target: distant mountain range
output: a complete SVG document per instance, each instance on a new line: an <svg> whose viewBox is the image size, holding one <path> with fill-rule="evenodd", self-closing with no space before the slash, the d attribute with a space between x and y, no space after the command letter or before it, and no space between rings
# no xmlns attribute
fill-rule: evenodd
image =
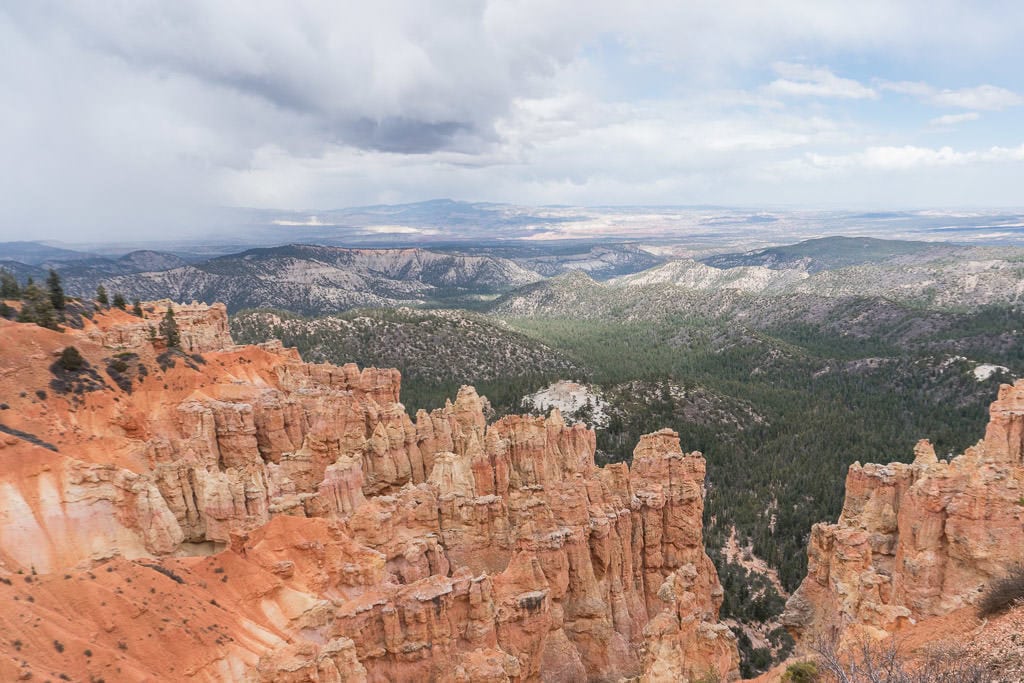
<svg viewBox="0 0 1024 683"><path fill-rule="evenodd" d="M102 280L110 291L122 292L133 298L149 299L167 297L177 300L222 301L233 311L252 307L275 307L300 312L340 311L355 307L413 304L472 294L497 293L539 280L540 276L507 259L490 257L443 254L421 249L379 250L360 250L304 245L289 245L281 247L249 250L238 254L215 258L196 264L101 278L68 276L68 291L89 292Z"/></svg>
<svg viewBox="0 0 1024 683"><path fill-rule="evenodd" d="M0 266L23 281L29 277L42 281L50 267L61 273L67 293L91 298L100 284L126 298L223 301L232 312L247 308L277 308L305 314L334 313L354 308L417 305L492 309L503 314L561 315L581 308L595 316L606 310L635 310L638 316L647 317L684 306L710 306L709 294L779 297L803 295L835 298L855 296L879 297L926 307L967 308L996 303L1017 303L1024 299L1024 248L967 246L858 237L828 237L763 249L690 258L673 258L674 249L635 243L548 243L520 242L441 249L362 249L300 244L251 249L212 258L145 250L109 257L27 242L0 244Z"/></svg>
<svg viewBox="0 0 1024 683"><path fill-rule="evenodd" d="M829 237L776 248L712 256L701 260L677 259L638 273L598 282L579 272L541 281L503 295L490 308L500 315L533 316L618 316L653 320L673 313L721 314L724 308L736 307L737 314L751 315L760 310L793 307L795 301L808 298L841 300L853 297L871 297L928 309L971 310L993 304L1024 304L1024 248L971 247L921 242L891 241L861 238ZM762 301L759 307L747 300L752 296Z"/></svg>
<svg viewBox="0 0 1024 683"><path fill-rule="evenodd" d="M462 253L413 248L403 249L358 249L298 244L253 249L203 260L188 259L166 252L136 251L114 258L29 243L0 243L0 266L24 282L29 276L42 281L50 267L60 272L68 294L93 297L99 284L131 300L169 298L179 301L222 301L233 311L245 308L273 307L304 313L336 312L358 307L383 307L448 302L496 295L576 268L600 278L632 272L663 262L662 258L630 245L576 246L553 253L532 247L495 249L500 255L491 255L481 248Z"/></svg>
<svg viewBox="0 0 1024 683"><path fill-rule="evenodd" d="M93 258L93 254L75 250L52 246L42 242L30 241L13 241L0 243L0 261L14 261L28 265L37 265L47 262L52 262L82 260Z"/></svg>

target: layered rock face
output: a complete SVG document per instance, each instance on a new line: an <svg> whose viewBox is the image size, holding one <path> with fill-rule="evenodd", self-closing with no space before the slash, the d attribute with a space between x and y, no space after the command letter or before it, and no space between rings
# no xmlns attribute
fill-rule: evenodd
<svg viewBox="0 0 1024 683"><path fill-rule="evenodd" d="M182 349L190 353L220 350L232 345L226 307L222 304L207 305L194 302L190 304L178 304L166 299L146 303L141 318L111 308L102 324L89 328L89 338L105 346L122 349L144 348L151 343L168 308L173 308L173 313L179 328Z"/></svg>
<svg viewBox="0 0 1024 683"><path fill-rule="evenodd" d="M306 364L279 344L232 346L222 307L174 306L184 345L195 355L166 353L151 341L150 323L115 311L66 334L0 320L0 384L8 410L0 411L3 508L0 512L0 577L42 576L13 588L24 593L24 611L4 627L42 620L54 628L17 652L0 643L0 677L72 669L81 678L139 671L141 677L268 681L473 681L690 680L711 673L733 678L739 665L734 638L716 619L723 592L702 540L704 459L681 451L677 434L666 430L642 438L632 465L594 466L595 434L581 425L566 425L556 410L547 418L512 416L487 425L486 402L467 386L446 407L409 418L400 402L398 371ZM195 604L226 611L218 620L185 632L194 649L167 659L145 649L173 617L162 612ZM124 618L129 629L107 614L108 592L82 592L102 566L114 567L127 583L110 585L115 593L151 587ZM105 386L84 392L52 362L65 346L75 345ZM81 637L87 630L91 658L71 661L46 641ZM78 619L59 617L64 590L75 590ZM161 317L167 303L146 304L147 317Z"/></svg>
<svg viewBox="0 0 1024 683"><path fill-rule="evenodd" d="M990 420L983 440L950 462L940 461L928 441L918 443L913 464L851 465L846 483L846 500L838 524L815 524L810 537L808 576L789 601L784 619L788 627L804 642L821 637L849 640L867 634L880 638L917 621L945 614L975 602L990 581L1024 559L1024 381L1002 386L990 412Z"/></svg>

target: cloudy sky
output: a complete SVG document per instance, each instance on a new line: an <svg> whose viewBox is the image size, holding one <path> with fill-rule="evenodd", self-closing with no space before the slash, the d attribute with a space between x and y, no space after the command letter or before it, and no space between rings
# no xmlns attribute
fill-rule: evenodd
<svg viewBox="0 0 1024 683"><path fill-rule="evenodd" d="M223 206L312 210L443 197L528 204L720 204L859 208L1024 206L1024 2L871 1L739 2L502 0L244 1L143 0L59 2L12 0L0 4L0 239L158 236L208 229Z"/></svg>

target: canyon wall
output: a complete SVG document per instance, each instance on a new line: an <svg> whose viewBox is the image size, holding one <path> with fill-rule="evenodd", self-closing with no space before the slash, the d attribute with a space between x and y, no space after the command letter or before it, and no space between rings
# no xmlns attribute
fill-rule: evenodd
<svg viewBox="0 0 1024 683"><path fill-rule="evenodd" d="M939 460L928 441L918 442L913 463L852 465L847 476L845 505L837 524L815 524L810 535L808 575L789 601L783 620L801 642L808 643L823 637L847 642L864 636L884 637L928 618L944 615L977 602L988 583L1024 559L1024 379L1012 386L1003 384L991 409L984 440L949 462Z"/></svg>
<svg viewBox="0 0 1024 683"><path fill-rule="evenodd" d="M409 417L401 403L398 371L308 364L282 345L233 346L223 306L174 305L184 348L168 351L153 331L169 302L146 303L144 320L114 309L64 333L0 320L0 485L5 503L0 515L0 591L13 591L19 608L0 615L0 627L23 634L16 645L0 642L0 677L68 671L76 678L289 681L618 681L687 681L711 674L735 679L738 660L733 634L716 620L723 593L714 566L703 550L704 459L681 450L678 435L666 430L642 437L631 465L594 466L595 434L581 425L567 425L556 410L546 418L513 416L486 424L487 402L468 386L442 408ZM57 359L72 344L83 354L86 366L68 371ZM188 626L163 650L152 647L171 622Z"/></svg>

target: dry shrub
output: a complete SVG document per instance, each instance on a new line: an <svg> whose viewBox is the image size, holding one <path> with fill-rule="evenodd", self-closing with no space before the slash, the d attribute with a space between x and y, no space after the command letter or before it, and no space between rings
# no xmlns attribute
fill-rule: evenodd
<svg viewBox="0 0 1024 683"><path fill-rule="evenodd" d="M991 582L978 605L978 613L981 618L992 616L1007 610L1018 600L1024 599L1024 565L1017 565L1010 569L1007 575Z"/></svg>
<svg viewBox="0 0 1024 683"><path fill-rule="evenodd" d="M834 640L820 640L811 647L818 656L818 669L821 674L820 681L842 683L987 683L991 680L983 662L965 651L951 647L934 647L926 653L912 659L901 652L899 644L893 639L883 642L866 639L841 651Z"/></svg>

